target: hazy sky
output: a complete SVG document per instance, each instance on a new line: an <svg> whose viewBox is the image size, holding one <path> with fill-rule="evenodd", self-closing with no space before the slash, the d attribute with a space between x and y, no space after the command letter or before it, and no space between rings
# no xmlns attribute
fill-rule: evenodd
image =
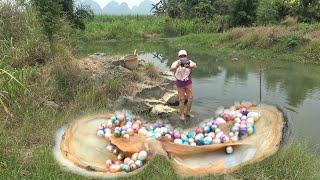
<svg viewBox="0 0 320 180"><path fill-rule="evenodd" d="M131 6L138 5L144 0L93 0L95 1L103 8L105 5L112 1L114 1L118 3L126 2L129 6L131 8L133 7ZM152 0L150 1L154 1L154 2L158 0Z"/></svg>

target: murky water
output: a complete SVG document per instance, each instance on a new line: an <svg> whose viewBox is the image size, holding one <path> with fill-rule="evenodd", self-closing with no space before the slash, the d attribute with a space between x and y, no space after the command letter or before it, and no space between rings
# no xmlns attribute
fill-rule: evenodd
<svg viewBox="0 0 320 180"><path fill-rule="evenodd" d="M261 77L261 95L262 103L276 105L280 107L288 116L292 123L294 135L303 137L309 139L312 144L320 144L320 140L318 133L320 126L320 66L283 62L280 60L257 61L252 59L238 61L226 60L222 60L218 57L214 56L214 48L212 52L202 53L196 52L191 49L187 49L189 52L189 58L197 62L198 68L193 72L194 102L193 110L200 114L202 118L208 118L217 107L222 106L229 106L236 101L246 100L259 103L260 95L260 75ZM179 49L169 46L167 42L132 42L114 43L96 42L89 47L91 48L79 49L83 56L95 52L103 52L114 55L122 55L133 52L135 48L140 51L140 58L155 64L158 67L164 70L176 59L176 55ZM258 69L263 69L261 73Z"/></svg>

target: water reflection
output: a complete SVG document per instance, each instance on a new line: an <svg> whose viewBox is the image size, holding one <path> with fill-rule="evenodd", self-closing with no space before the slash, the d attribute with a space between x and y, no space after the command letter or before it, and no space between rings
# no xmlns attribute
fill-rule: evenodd
<svg viewBox="0 0 320 180"><path fill-rule="evenodd" d="M210 117L213 110L221 105L228 106L236 101L247 100L259 102L259 69L263 69L262 74L262 99L264 103L278 105L287 111L292 119L295 130L294 133L297 135L309 136L314 143L320 143L320 141L317 137L317 128L320 124L318 120L318 112L320 108L320 67L312 65L304 65L279 61L258 62L253 60L241 61L218 61L216 57L207 53L200 52L195 52L191 49L187 49L189 53L189 58L197 62L198 68L193 73L195 97L194 104L194 110L198 112L205 118ZM110 54L122 55L133 52L134 48L140 51L140 58L144 59L154 64L161 69L167 69L176 58L176 54L179 49L171 46L165 41L160 42L152 42L110 43L96 42L91 46L90 50L82 50L83 55L98 52L104 52Z"/></svg>

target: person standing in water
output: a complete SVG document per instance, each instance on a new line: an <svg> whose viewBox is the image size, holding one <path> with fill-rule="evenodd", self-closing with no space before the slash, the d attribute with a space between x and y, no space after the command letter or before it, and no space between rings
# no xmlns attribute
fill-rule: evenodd
<svg viewBox="0 0 320 180"><path fill-rule="evenodd" d="M176 79L176 85L178 93L179 100L180 120L185 120L185 116L190 117L194 117L191 113L191 109L192 105L193 97L192 85L191 70L197 67L196 63L188 59L186 50L179 50L178 55L179 59L172 64L170 70L173 71ZM185 111L185 103L186 97L188 101L187 103L186 112Z"/></svg>

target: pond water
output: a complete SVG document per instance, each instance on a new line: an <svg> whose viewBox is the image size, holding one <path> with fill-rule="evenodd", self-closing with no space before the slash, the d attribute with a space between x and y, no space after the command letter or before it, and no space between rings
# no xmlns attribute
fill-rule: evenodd
<svg viewBox="0 0 320 180"><path fill-rule="evenodd" d="M193 79L194 97L193 110L203 118L208 118L212 116L212 112L219 106L223 106L227 107L231 105L235 102L245 100L259 103L260 77L261 76L261 90L262 103L267 104L275 105L281 108L287 115L291 122L293 131L293 135L309 139L312 144L320 144L320 139L317 134L320 128L320 66L285 62L278 60L259 61L252 59L233 61L230 59L223 59L214 55L214 49L210 52L196 52L191 49L187 49L189 53L189 58L197 62L198 68L192 73ZM138 49L140 58L150 62L154 64L161 69L166 70L176 58L176 55L179 49L169 45L165 40L160 42L119 42L115 43L105 42L97 42L90 44L84 48L78 49L82 56L96 52L103 52L113 55L123 55L128 53L132 53L134 49ZM263 69L260 75L259 69Z"/></svg>

